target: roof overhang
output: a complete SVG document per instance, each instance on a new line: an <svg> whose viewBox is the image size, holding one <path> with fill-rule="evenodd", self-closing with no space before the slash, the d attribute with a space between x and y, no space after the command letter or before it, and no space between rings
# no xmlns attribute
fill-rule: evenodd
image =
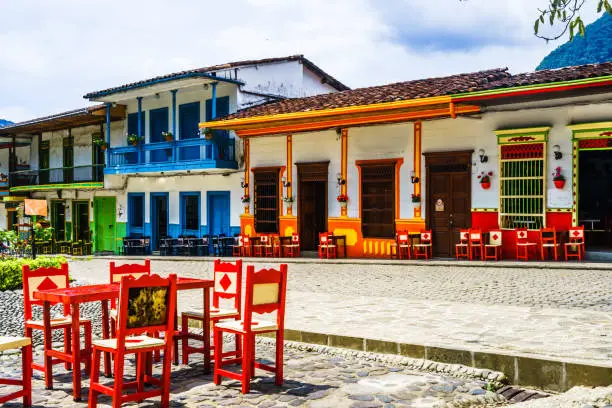
<svg viewBox="0 0 612 408"><path fill-rule="evenodd" d="M6 127L0 128L0 136L19 135L31 135L54 131L93 125L105 123L106 117L106 108L103 104L90 107L84 108L23 122L17 123ZM125 119L125 105L118 105L111 108L111 122Z"/></svg>
<svg viewBox="0 0 612 408"><path fill-rule="evenodd" d="M480 112L480 107L471 105L455 105L450 96L426 98L348 107L262 116L257 117L241 118L200 123L200 128L234 130L239 137L258 136L285 133L292 133L323 130L333 128L353 126L364 126L372 124L383 124L444 117L455 117L456 115L476 113Z"/></svg>
<svg viewBox="0 0 612 408"><path fill-rule="evenodd" d="M105 102L120 102L141 97L151 96L160 93L185 88L213 83L213 82L231 84L238 86L244 85L242 81L220 77L208 73L194 72L172 76L143 81L128 85L90 93L83 97L92 101Z"/></svg>

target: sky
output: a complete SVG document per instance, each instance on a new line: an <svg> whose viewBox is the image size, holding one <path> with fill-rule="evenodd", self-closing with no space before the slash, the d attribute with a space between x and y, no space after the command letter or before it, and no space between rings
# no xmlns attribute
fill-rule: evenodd
<svg viewBox="0 0 612 408"><path fill-rule="evenodd" d="M182 70L241 60L302 54L329 73L352 88L508 66L513 73L533 71L543 57L567 39L549 43L533 36L533 24L538 8L546 6L547 0L233 0L220 1L198 0L0 0L0 117L15 122L82 107L90 104L81 97L89 92ZM593 2L588 0L583 18L587 24L596 19Z"/></svg>

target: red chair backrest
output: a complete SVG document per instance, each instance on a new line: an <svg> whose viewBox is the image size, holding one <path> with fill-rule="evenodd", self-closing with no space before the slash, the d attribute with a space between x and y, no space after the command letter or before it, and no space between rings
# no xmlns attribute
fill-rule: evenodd
<svg viewBox="0 0 612 408"><path fill-rule="evenodd" d="M261 235L260 238L260 243L263 245L267 245L269 241L269 236L267 235Z"/></svg>
<svg viewBox="0 0 612 408"><path fill-rule="evenodd" d="M469 239L471 244L475 244L479 245L482 244L482 231L479 229L470 229L469 232Z"/></svg>
<svg viewBox="0 0 612 408"><path fill-rule="evenodd" d="M280 270L270 269L262 269L256 272L253 265L247 266L246 279L245 302L243 320L245 330L250 331L254 313L260 314L277 312L277 325L279 330L283 330L284 326L285 306L287 275L287 264L280 264Z"/></svg>
<svg viewBox="0 0 612 408"><path fill-rule="evenodd" d="M403 244L405 244L409 242L409 236L408 232L404 231L397 233L397 237L398 243Z"/></svg>
<svg viewBox="0 0 612 408"><path fill-rule="evenodd" d="M549 228L540 228L540 242L545 243L552 243L556 244L556 230L553 226Z"/></svg>
<svg viewBox="0 0 612 408"><path fill-rule="evenodd" d="M492 245L502 245L502 232L499 230L491 230L489 233L489 244Z"/></svg>
<svg viewBox="0 0 612 408"><path fill-rule="evenodd" d="M242 242L243 246L248 246L246 247L250 246L250 237L246 235L242 237Z"/></svg>
<svg viewBox="0 0 612 408"><path fill-rule="evenodd" d="M295 233L293 233L292 236L292 244L300 244L300 239L299 234Z"/></svg>
<svg viewBox="0 0 612 408"><path fill-rule="evenodd" d="M149 276L151 272L150 265L150 260L146 259L144 264L136 264L138 263L128 264L116 265L114 261L110 261L110 283L119 283L123 276L131 276L136 279L142 276Z"/></svg>
<svg viewBox="0 0 612 408"><path fill-rule="evenodd" d="M120 288L118 312L117 349L123 350L127 341L126 336L135 335L152 332L165 332L165 339L172 342L176 309L176 275L172 274L167 278L162 278L157 275L145 275L135 279L130 276L123 276L120 283Z"/></svg>
<svg viewBox="0 0 612 408"><path fill-rule="evenodd" d="M459 237L460 243L468 243L470 238L470 230L462 230L464 229L460 230Z"/></svg>
<svg viewBox="0 0 612 408"><path fill-rule="evenodd" d="M68 263L63 263L59 268L51 267L42 267L32 271L28 265L22 265L23 292L24 298L24 316L26 321L32 319L32 305L42 306L43 302L33 298L33 293L38 290L63 289L69 287L69 276ZM64 315L68 314L67 308L64 308Z"/></svg>
<svg viewBox="0 0 612 408"><path fill-rule="evenodd" d="M584 226L579 226L575 227L570 227L569 230L569 242L572 243L583 243L584 239Z"/></svg>
<svg viewBox="0 0 612 408"><path fill-rule="evenodd" d="M422 230L420 234L420 243L423 244L427 244L431 243L432 237L432 235L431 230Z"/></svg>
<svg viewBox="0 0 612 408"><path fill-rule="evenodd" d="M241 235L240 234L237 238L237 243L239 247L243 246L243 236Z"/></svg>
<svg viewBox="0 0 612 408"><path fill-rule="evenodd" d="M242 289L242 260L237 260L235 264L228 262L223 262L217 258L214 263L214 280L213 305L215 308L219 308L219 299L234 299L234 307L240 312L241 297Z"/></svg>
<svg viewBox="0 0 612 408"><path fill-rule="evenodd" d="M516 239L517 243L526 241L528 238L528 230L525 228L518 228L515 230L516 234Z"/></svg>
<svg viewBox="0 0 612 408"><path fill-rule="evenodd" d="M319 233L319 243L322 244L328 244L330 240L330 233L328 232L322 232L324 233Z"/></svg>

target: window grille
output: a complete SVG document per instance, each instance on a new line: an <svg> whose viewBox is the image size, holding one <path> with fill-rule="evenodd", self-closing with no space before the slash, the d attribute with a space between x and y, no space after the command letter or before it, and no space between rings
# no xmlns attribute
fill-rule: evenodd
<svg viewBox="0 0 612 408"><path fill-rule="evenodd" d="M522 228L537 229L545 226L545 196L546 188L544 143L535 143L533 144L507 145L501 146L500 157L500 227L506 229Z"/></svg>
<svg viewBox="0 0 612 408"><path fill-rule="evenodd" d="M184 229L189 230L199 230L199 197L195 195L187 195L183 196L183 200L185 219Z"/></svg>
<svg viewBox="0 0 612 408"><path fill-rule="evenodd" d="M255 228L258 233L278 233L279 201L279 170L254 171L254 194Z"/></svg>
<svg viewBox="0 0 612 408"><path fill-rule="evenodd" d="M383 165L361 165L361 205L362 233L365 238L393 238L395 231L395 163Z"/></svg>

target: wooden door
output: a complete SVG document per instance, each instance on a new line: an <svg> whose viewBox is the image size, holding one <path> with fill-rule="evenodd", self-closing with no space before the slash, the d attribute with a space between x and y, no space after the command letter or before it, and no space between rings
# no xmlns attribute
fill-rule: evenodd
<svg viewBox="0 0 612 408"><path fill-rule="evenodd" d="M159 250L159 242L162 237L167 237L168 235L169 214L168 209L169 193L151 193L151 241L153 250Z"/></svg>
<svg viewBox="0 0 612 408"><path fill-rule="evenodd" d="M299 185L298 186L298 228L300 236L301 246L302 250L316 250L318 246L319 233L327 231L327 210L328 166L329 162L319 162L315 163L303 163L297 164Z"/></svg>
<svg viewBox="0 0 612 408"><path fill-rule="evenodd" d="M100 252L115 251L116 234L115 230L116 222L115 212L116 206L116 197L94 197L94 210L95 246L95 251ZM143 198L143 206L144 204L144 196Z"/></svg>
<svg viewBox="0 0 612 408"><path fill-rule="evenodd" d="M229 237L230 233L230 192L208 192L208 212L209 234L214 235L219 235L223 234Z"/></svg>
<svg viewBox="0 0 612 408"><path fill-rule="evenodd" d="M471 224L471 184L470 180L471 168L471 152L451 152L447 153L426 153L427 183L426 216L428 228L432 229L433 247L433 254L437 257L453 257L455 253L455 244L458 239L460 229L470 228Z"/></svg>

